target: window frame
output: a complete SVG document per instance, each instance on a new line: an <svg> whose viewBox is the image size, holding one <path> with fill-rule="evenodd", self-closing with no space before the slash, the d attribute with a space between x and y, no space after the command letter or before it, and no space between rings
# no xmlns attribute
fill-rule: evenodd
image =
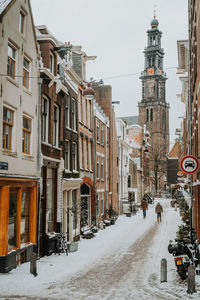
<svg viewBox="0 0 200 300"><path fill-rule="evenodd" d="M50 105L49 100L45 97L43 95L42 100L42 110L41 114L42 112L41 128L41 141L45 143L48 143L48 139L49 125L49 117ZM45 113L44 108L44 100L47 104L47 110ZM44 125L45 127L45 133L44 130ZM44 137L45 134L45 139ZM44 120L45 118L45 122Z"/></svg>
<svg viewBox="0 0 200 300"><path fill-rule="evenodd" d="M72 124L71 129L76 131L77 130L76 117L77 113L76 102L75 98L72 97L72 115L71 126Z"/></svg>
<svg viewBox="0 0 200 300"><path fill-rule="evenodd" d="M53 145L54 147L58 147L59 139L59 131L60 115L60 107L56 104L54 104L53 111ZM56 110L56 115L55 114L55 108ZM55 115L56 117L55 119Z"/></svg>
<svg viewBox="0 0 200 300"><path fill-rule="evenodd" d="M101 161L101 180L104 181L104 159L102 156Z"/></svg>
<svg viewBox="0 0 200 300"><path fill-rule="evenodd" d="M31 63L30 59L26 56L24 54L23 59L23 87L24 87L29 90L30 88L30 69ZM25 64L24 66L24 61L28 62L28 64L29 68L26 68Z"/></svg>
<svg viewBox="0 0 200 300"><path fill-rule="evenodd" d="M3 106L3 112L4 110L4 109L9 110L11 113L12 117L12 121L10 124L9 122L4 120L4 116L3 119L3 132L2 139L3 137L2 143L2 147L5 151L6 150L12 151L12 134L14 123L14 111L9 108L5 106ZM6 130L5 132L5 136L4 133L4 126L9 126L11 127L10 132L10 141L9 145L10 143L10 148L5 147L4 149L3 145L5 145L7 146L6 143L7 145L6 140Z"/></svg>
<svg viewBox="0 0 200 300"><path fill-rule="evenodd" d="M102 191L101 196L101 216L105 215L104 214L104 194Z"/></svg>
<svg viewBox="0 0 200 300"><path fill-rule="evenodd" d="M8 43L8 55L7 70L7 76L13 79L13 80L17 79L15 78L16 74L15 76L16 72L17 58L17 49L14 45L9 42ZM13 52L14 49L14 55L15 53L14 58L12 55L12 58L9 54L9 48L11 48ZM12 76L11 66L12 62L14 65L14 75Z"/></svg>
<svg viewBox="0 0 200 300"><path fill-rule="evenodd" d="M32 119L29 117L25 115L23 115L22 118L22 153L28 155L30 155L31 151L31 141L32 125ZM24 128L24 118L30 121L30 129ZM28 152L25 152L27 143L26 142L26 135L24 135L25 131L28 135ZM24 147L23 144L23 139L24 141Z"/></svg>
<svg viewBox="0 0 200 300"><path fill-rule="evenodd" d="M77 144L78 143L74 142L72 144L72 169L73 171L77 171L78 167L77 152L77 147L78 149Z"/></svg>
<svg viewBox="0 0 200 300"><path fill-rule="evenodd" d="M70 168L70 142L69 140L65 140L65 151L64 164L65 170L68 170L69 172ZM67 157L66 155L67 152Z"/></svg>
<svg viewBox="0 0 200 300"><path fill-rule="evenodd" d="M70 98L71 100L70 94L68 94L66 95L65 104L65 128L69 128L70 126Z"/></svg>

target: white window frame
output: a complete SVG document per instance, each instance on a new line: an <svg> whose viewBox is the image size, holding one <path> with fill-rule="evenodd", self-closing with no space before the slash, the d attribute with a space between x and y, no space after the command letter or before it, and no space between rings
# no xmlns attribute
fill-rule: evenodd
<svg viewBox="0 0 200 300"><path fill-rule="evenodd" d="M69 140L65 140L65 151L64 164L65 170L69 171L70 169L70 142ZM67 152L67 156L66 154Z"/></svg>
<svg viewBox="0 0 200 300"><path fill-rule="evenodd" d="M104 128L102 124L101 127L101 145L104 145Z"/></svg>
<svg viewBox="0 0 200 300"><path fill-rule="evenodd" d="M78 143L74 142L72 144L72 167L73 171L77 171L78 166L77 155L77 144Z"/></svg>
<svg viewBox="0 0 200 300"><path fill-rule="evenodd" d="M71 129L75 130L75 131L77 130L76 117L77 114L76 101L73 97L72 99L72 124Z"/></svg>
<svg viewBox="0 0 200 300"><path fill-rule="evenodd" d="M100 178L100 171L99 160L99 156L97 156L97 180L101 179Z"/></svg>
<svg viewBox="0 0 200 300"><path fill-rule="evenodd" d="M97 193L97 212L98 218L100 215L100 200L99 193Z"/></svg>
<svg viewBox="0 0 200 300"><path fill-rule="evenodd" d="M104 178L104 159L102 156L101 161L101 179L103 182Z"/></svg>
<svg viewBox="0 0 200 300"><path fill-rule="evenodd" d="M100 143L100 127L98 119L97 122L96 126L97 130L97 143Z"/></svg>
<svg viewBox="0 0 200 300"><path fill-rule="evenodd" d="M43 143L48 143L48 139L49 125L49 104L50 104L48 99L47 98L43 96L42 99L42 114L41 131L41 139ZM44 110L44 102L46 102L47 103L46 112ZM45 133L44 130L44 117L45 119ZM44 137L45 135L45 139Z"/></svg>
<svg viewBox="0 0 200 300"><path fill-rule="evenodd" d="M68 94L66 95L65 110L65 126L66 128L70 128L70 95Z"/></svg>
<svg viewBox="0 0 200 300"><path fill-rule="evenodd" d="M104 194L102 191L101 196L101 215L104 215Z"/></svg>
<svg viewBox="0 0 200 300"><path fill-rule="evenodd" d="M53 53L50 52L49 65L49 69L52 74L54 74L54 57Z"/></svg>
<svg viewBox="0 0 200 300"><path fill-rule="evenodd" d="M56 104L54 104L53 115L53 145L54 147L58 147L59 137L59 123L60 113L60 109L58 105ZM55 108L57 109L56 114L55 116Z"/></svg>

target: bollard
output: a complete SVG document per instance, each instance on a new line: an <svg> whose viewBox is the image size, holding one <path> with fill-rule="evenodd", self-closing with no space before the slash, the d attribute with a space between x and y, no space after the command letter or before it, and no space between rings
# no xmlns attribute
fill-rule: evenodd
<svg viewBox="0 0 200 300"><path fill-rule="evenodd" d="M188 284L188 288L187 292L188 294L192 294L192 293L196 292L195 285L195 266L191 265L188 268L188 281L187 279Z"/></svg>
<svg viewBox="0 0 200 300"><path fill-rule="evenodd" d="M37 259L36 254L34 251L31 256L30 265L30 273L34 275L36 277L38 275L37 272Z"/></svg>
<svg viewBox="0 0 200 300"><path fill-rule="evenodd" d="M161 284L163 282L167 282L167 261L164 257L161 261Z"/></svg>

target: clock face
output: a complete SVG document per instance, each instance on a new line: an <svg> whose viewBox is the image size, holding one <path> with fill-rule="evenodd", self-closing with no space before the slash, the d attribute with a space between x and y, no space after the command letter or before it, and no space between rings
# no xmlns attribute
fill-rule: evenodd
<svg viewBox="0 0 200 300"><path fill-rule="evenodd" d="M154 68L152 67L150 68L148 68L147 73L149 75L154 75Z"/></svg>

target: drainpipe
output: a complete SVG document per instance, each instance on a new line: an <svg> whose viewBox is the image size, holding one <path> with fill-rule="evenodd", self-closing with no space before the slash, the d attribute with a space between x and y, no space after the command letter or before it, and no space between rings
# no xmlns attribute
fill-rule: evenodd
<svg viewBox="0 0 200 300"><path fill-rule="evenodd" d="M37 209L37 247L36 245L37 258L41 257L40 256L40 211L41 193L41 150L41 104L42 86L42 78L38 78L38 98L37 115L38 119L37 128L38 139L37 152L37 168L39 180L38 189Z"/></svg>
<svg viewBox="0 0 200 300"><path fill-rule="evenodd" d="M189 123L189 154L192 155L192 119L191 112L192 114L191 99L191 85L190 66L190 61L191 53L190 40L191 36L190 21L191 13L190 4L190 0L188 0L188 49L189 53L188 58L188 105ZM189 176L190 180L190 193L191 197L190 216L190 230L191 242L193 242L193 236L192 232L193 224L193 201L194 203L193 196L193 190L192 175Z"/></svg>
<svg viewBox="0 0 200 300"><path fill-rule="evenodd" d="M95 132L96 134L95 125L95 112L94 108L95 100L93 96L91 103L92 103L92 121L93 125L92 123L93 133L93 156L94 166L93 171L94 171L93 175L94 185L94 199L95 215L95 224L97 227L97 211L96 194L96 136Z"/></svg>

